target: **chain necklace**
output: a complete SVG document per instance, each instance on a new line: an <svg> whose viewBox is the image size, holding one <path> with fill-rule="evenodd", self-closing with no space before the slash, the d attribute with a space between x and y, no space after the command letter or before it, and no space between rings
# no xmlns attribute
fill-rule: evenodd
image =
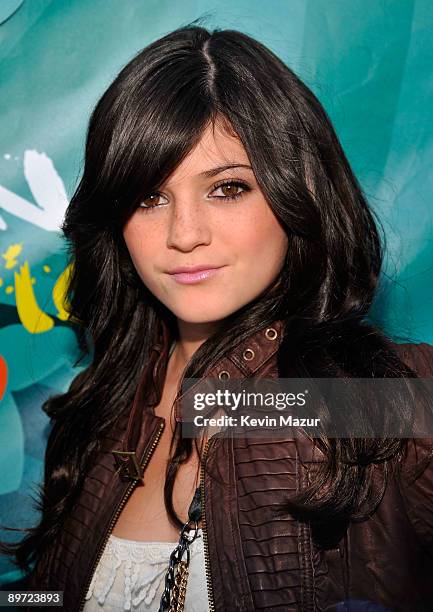
<svg viewBox="0 0 433 612"><path fill-rule="evenodd" d="M171 554L165 577L165 587L160 602L159 612L183 612L184 608L187 582L189 573L190 553L189 547L198 536L198 526L201 516L201 495L200 486L196 490L188 512L188 520L184 525L181 530L178 544Z"/></svg>

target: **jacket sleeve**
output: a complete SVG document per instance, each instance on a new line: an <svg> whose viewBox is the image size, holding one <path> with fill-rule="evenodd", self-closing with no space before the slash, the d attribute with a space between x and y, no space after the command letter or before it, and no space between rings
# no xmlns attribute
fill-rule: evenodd
<svg viewBox="0 0 433 612"><path fill-rule="evenodd" d="M408 439L406 453L397 479L408 517L419 539L421 545L433 556L433 437ZM433 378L433 346L426 343L406 345L402 358L421 378Z"/></svg>

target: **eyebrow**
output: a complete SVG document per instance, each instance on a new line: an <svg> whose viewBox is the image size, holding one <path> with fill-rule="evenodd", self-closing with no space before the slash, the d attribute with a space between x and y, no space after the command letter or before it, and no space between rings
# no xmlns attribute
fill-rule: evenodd
<svg viewBox="0 0 433 612"><path fill-rule="evenodd" d="M226 170L236 168L244 168L252 170L251 166L244 164L228 164L226 165L218 166L209 170L204 171L200 173L199 172L199 176L203 176L207 178L215 176L220 173Z"/></svg>

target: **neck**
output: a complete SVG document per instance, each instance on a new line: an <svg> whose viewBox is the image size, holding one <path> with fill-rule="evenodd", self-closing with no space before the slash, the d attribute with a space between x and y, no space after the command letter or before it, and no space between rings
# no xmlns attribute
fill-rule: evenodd
<svg viewBox="0 0 433 612"><path fill-rule="evenodd" d="M190 360L199 347L212 335L217 331L220 324L219 322L189 323L178 319L177 323L178 329L178 337L173 351L172 358L173 364L176 369L182 370Z"/></svg>

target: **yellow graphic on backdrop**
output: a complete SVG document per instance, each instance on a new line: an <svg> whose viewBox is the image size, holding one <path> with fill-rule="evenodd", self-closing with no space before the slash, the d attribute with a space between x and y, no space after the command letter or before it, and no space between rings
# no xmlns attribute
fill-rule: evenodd
<svg viewBox="0 0 433 612"><path fill-rule="evenodd" d="M53 301L58 311L57 316L62 321L68 320L69 316L68 310L69 306L66 295L67 290L67 286L69 282L69 278L72 270L72 264L69 264L62 273L61 273L56 282L53 289L52 294Z"/></svg>
<svg viewBox="0 0 433 612"><path fill-rule="evenodd" d="M13 244L8 247L6 251L1 255L5 261L5 269L11 269L16 266L18 262L16 258L18 257L22 250L22 243L16 243L18 244Z"/></svg>
<svg viewBox="0 0 433 612"><path fill-rule="evenodd" d="M20 272L14 272L15 280L16 304L19 317L25 329L31 333L43 333L53 328L54 324L54 320L42 310L37 303L32 284L29 265L28 261L25 261L24 265L20 267Z"/></svg>
<svg viewBox="0 0 433 612"><path fill-rule="evenodd" d="M38 304L34 291L33 286L36 282L35 278L31 276L29 262L26 260L20 268L19 272L14 272L15 284L16 304L18 315L22 324L28 332L35 334L47 332L54 327L54 319L42 310ZM67 295L67 288L73 264L69 264L62 272L57 279L52 291L52 298L57 310L57 316L60 320L65 321L69 319ZM12 285L5 288L6 293L11 293L15 290ZM4 283L1 280L0 285Z"/></svg>

